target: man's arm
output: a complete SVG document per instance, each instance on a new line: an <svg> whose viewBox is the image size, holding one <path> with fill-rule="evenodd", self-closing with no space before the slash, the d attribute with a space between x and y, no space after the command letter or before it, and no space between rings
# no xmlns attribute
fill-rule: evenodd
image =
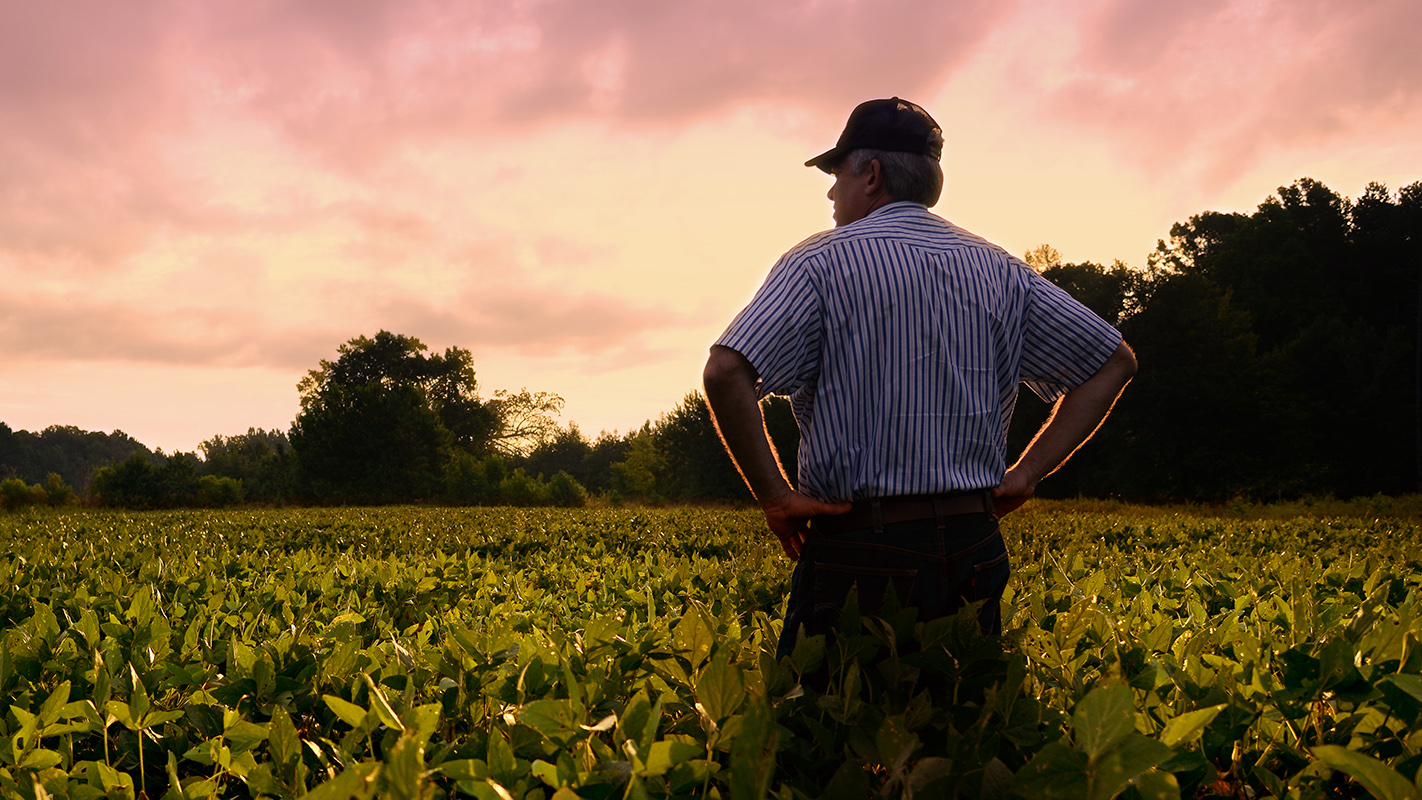
<svg viewBox="0 0 1422 800"><path fill-rule="evenodd" d="M758 375L753 365L737 351L716 344L711 350L703 375L705 392L714 422L731 457L766 516L768 525L780 540L787 555L793 560L798 559L807 531L809 518L816 515L844 513L852 507L850 503L826 504L794 491L784 475L766 432L755 387Z"/></svg>
<svg viewBox="0 0 1422 800"><path fill-rule="evenodd" d="M1094 375L1059 399L1049 418L1015 464L1006 473L1000 486L993 490L997 512L1000 517L1021 506L1033 493L1038 482L1064 464L1075 451L1091 437L1110 412L1123 389L1136 373L1137 364L1131 349L1123 342Z"/></svg>

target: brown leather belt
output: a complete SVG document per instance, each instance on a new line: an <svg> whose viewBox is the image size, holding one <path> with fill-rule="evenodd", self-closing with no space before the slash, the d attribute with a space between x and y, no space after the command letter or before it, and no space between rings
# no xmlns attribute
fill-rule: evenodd
<svg viewBox="0 0 1422 800"><path fill-rule="evenodd" d="M935 495L910 495L868 499L855 502L852 510L842 515L820 515L812 518L811 533L834 534L857 530L873 529L877 533L883 533L883 526L896 523L936 519L941 529L945 517L984 513L996 516L990 489L973 492Z"/></svg>

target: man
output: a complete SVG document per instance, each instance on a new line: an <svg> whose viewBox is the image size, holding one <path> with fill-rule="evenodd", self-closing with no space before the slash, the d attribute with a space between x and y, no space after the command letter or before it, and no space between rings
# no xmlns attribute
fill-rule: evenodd
<svg viewBox="0 0 1422 800"><path fill-rule="evenodd" d="M1112 327L1008 253L928 212L942 191L942 130L920 106L896 98L864 102L853 111L836 147L806 163L833 175L834 229L813 236L786 253L772 269L760 290L712 347L704 374L706 396L722 438L788 557L797 561L779 654L789 654L802 627L807 635L831 632L850 586L857 585L860 608L872 614L890 583L901 603L919 606L921 620L952 613L967 602L984 601L979 618L985 633L1000 631L999 600L1010 569L996 519L1016 508L1096 430L1137 368L1132 353ZM765 432L757 401L768 394L789 395L801 433L798 492L788 484ZM1011 470L1006 468L1006 434L1020 381L1056 405L1051 416Z"/></svg>

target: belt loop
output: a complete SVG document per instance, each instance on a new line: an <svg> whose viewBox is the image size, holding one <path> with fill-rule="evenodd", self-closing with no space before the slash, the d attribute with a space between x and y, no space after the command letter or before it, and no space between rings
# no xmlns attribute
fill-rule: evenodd
<svg viewBox="0 0 1422 800"><path fill-rule="evenodd" d="M991 490L982 490L982 500L983 498L985 512L990 516L997 520L996 512Z"/></svg>
<svg viewBox="0 0 1422 800"><path fill-rule="evenodd" d="M874 530L875 534L883 534L884 523L883 514L880 498L870 498L870 506L874 524Z"/></svg>
<svg viewBox="0 0 1422 800"><path fill-rule="evenodd" d="M943 499L940 494L932 496L932 503L934 510L936 529L938 533L942 534L945 529L945 516L943 506Z"/></svg>

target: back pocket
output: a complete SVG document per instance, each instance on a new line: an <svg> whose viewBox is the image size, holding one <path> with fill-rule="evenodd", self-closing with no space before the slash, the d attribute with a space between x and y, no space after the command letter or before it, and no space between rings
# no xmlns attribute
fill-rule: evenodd
<svg viewBox="0 0 1422 800"><path fill-rule="evenodd" d="M843 565L815 563L813 585L814 615L816 632L823 633L837 626L840 614L851 587L857 586L858 604L861 613L866 616L877 615L881 609L886 591L891 584L900 607L913 604L913 594L918 574L917 569L860 567L852 568Z"/></svg>

